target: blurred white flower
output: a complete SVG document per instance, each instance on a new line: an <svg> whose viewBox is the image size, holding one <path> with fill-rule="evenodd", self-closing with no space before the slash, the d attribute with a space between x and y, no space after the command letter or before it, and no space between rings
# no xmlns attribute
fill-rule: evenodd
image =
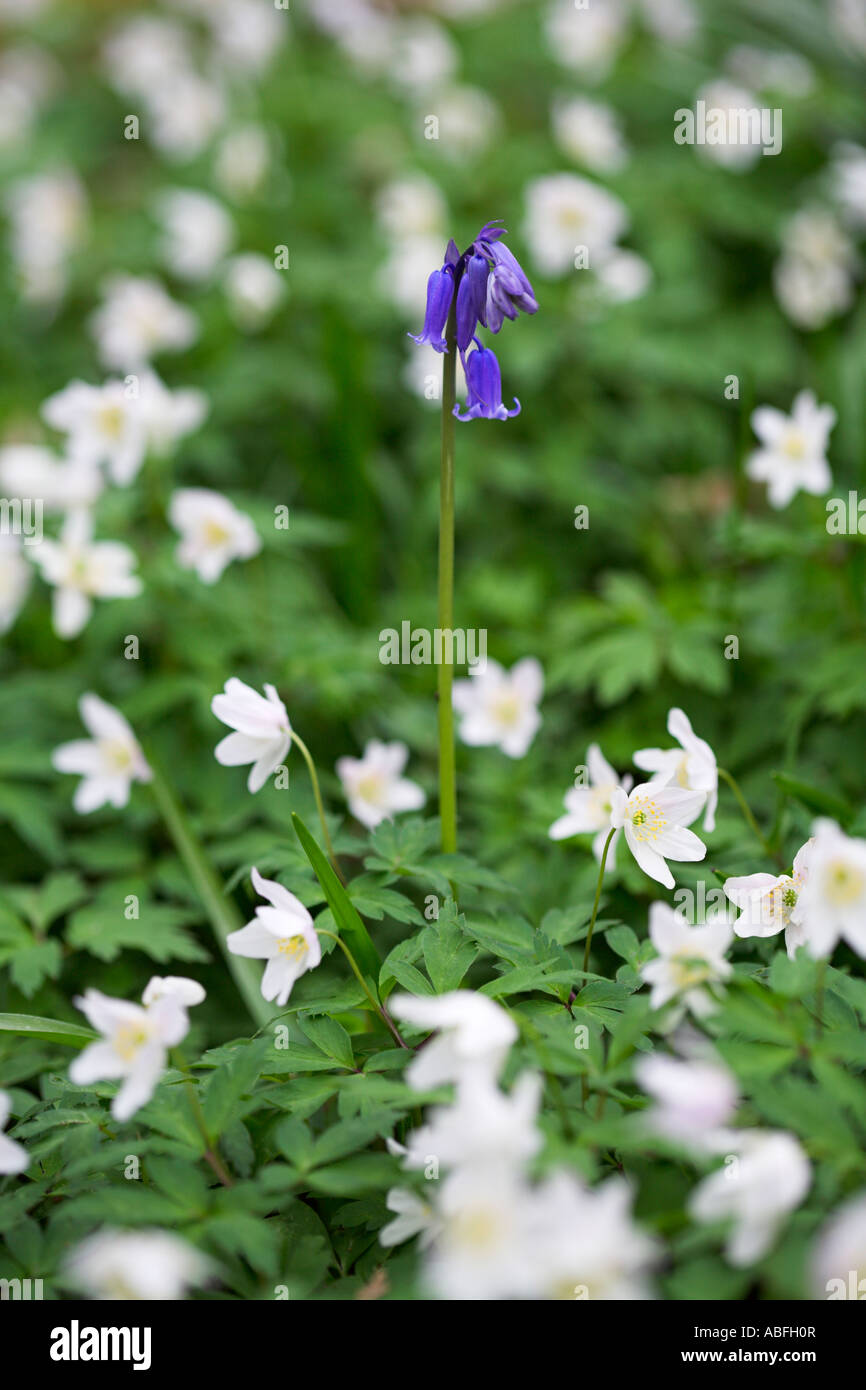
<svg viewBox="0 0 866 1390"><path fill-rule="evenodd" d="M624 167L628 159L628 150L622 134L621 124L614 110L604 103L581 97L555 101L552 111L553 134L559 146L567 156L596 174L615 173Z"/></svg>
<svg viewBox="0 0 866 1390"><path fill-rule="evenodd" d="M22 1172L28 1167L30 1159L24 1146L4 1134L0 1133L0 1175L13 1175ZM4 1129L11 1113L11 1101L9 1095L4 1091L0 1091L0 1131Z"/></svg>
<svg viewBox="0 0 866 1390"><path fill-rule="evenodd" d="M426 1124L409 1134L404 1165L407 1169L425 1169L432 1154L439 1163L450 1168L465 1165L519 1164L528 1162L542 1147L542 1137L536 1123L541 1091L541 1078L529 1072L523 1071L508 1094L499 1089L491 1075L484 1071L472 1071L457 1081L457 1093L453 1104L433 1108Z"/></svg>
<svg viewBox="0 0 866 1390"><path fill-rule="evenodd" d="M550 51L554 59L565 66L578 70L586 80L601 80L610 71L627 37L628 13L623 0L605 0L578 8L572 0L554 0L545 18L545 32Z"/></svg>
<svg viewBox="0 0 866 1390"><path fill-rule="evenodd" d="M488 658L483 666L474 667L468 679L455 681L453 687L453 707L460 716L459 737L469 746L497 746L511 758L522 758L526 753L542 721L538 708L543 692L544 678L540 663L534 658L528 657L519 661L507 672L499 663Z"/></svg>
<svg viewBox="0 0 866 1390"><path fill-rule="evenodd" d="M47 425L68 436L67 445L72 458L93 466L105 464L114 482L125 486L136 476L147 451L147 436L130 385L122 380L109 380L99 387L76 380L42 402L41 413Z"/></svg>
<svg viewBox="0 0 866 1390"><path fill-rule="evenodd" d="M590 785L574 785L565 795L566 814L557 819L550 827L548 834L551 839L560 840L577 834L594 833L593 853L597 861L601 861L604 845L611 827L612 798L615 788L620 787L628 794L634 780L627 773L621 780L602 755L599 745L594 743L587 749L587 769ZM616 845L620 834L618 830L612 838L608 852L606 868L609 872L615 865Z"/></svg>
<svg viewBox="0 0 866 1390"><path fill-rule="evenodd" d="M641 1114L641 1121L653 1131L698 1151L714 1151L727 1146L731 1137L725 1129L737 1106L738 1096L736 1080L730 1071L717 1060L702 1059L684 1060L656 1052L639 1058L635 1065L635 1077L640 1086L657 1104Z"/></svg>
<svg viewBox="0 0 866 1390"><path fill-rule="evenodd" d="M227 197L241 201L254 195L263 184L271 159L270 141L266 130L260 125L250 123L232 128L224 135L217 148L214 163L214 175L217 184Z"/></svg>
<svg viewBox="0 0 866 1390"><path fill-rule="evenodd" d="M447 206L441 189L433 180L422 174L412 174L395 180L382 187L377 195L375 206L378 223L388 238L398 242L421 237L442 237L447 215Z"/></svg>
<svg viewBox="0 0 866 1390"><path fill-rule="evenodd" d="M157 201L156 212L163 229L161 252L166 267L178 277L194 282L209 280L226 256L234 240L234 228L232 220L225 208L213 197L198 190L186 189L172 189L161 194Z"/></svg>
<svg viewBox="0 0 866 1390"><path fill-rule="evenodd" d="M500 124L500 112L492 98L483 89L466 85L446 87L431 103L438 120L437 140L429 142L434 153L440 153L450 160L460 161L479 156L489 147L496 135ZM417 116L420 137L428 143L424 135L424 116L428 113L422 107Z"/></svg>
<svg viewBox="0 0 866 1390"><path fill-rule="evenodd" d="M840 46L844 48L852 47L861 54L866 55L866 9L863 4L863 0L830 0L830 17L838 32Z"/></svg>
<svg viewBox="0 0 866 1390"><path fill-rule="evenodd" d="M170 159L178 161L189 161L203 153L223 123L226 115L226 101L220 86L192 71L177 71L164 75L148 94L149 119L146 126L154 145Z"/></svg>
<svg viewBox="0 0 866 1390"><path fill-rule="evenodd" d="M866 1295L866 1192L862 1191L844 1202L821 1228L812 1251L810 1263L810 1281L815 1298L863 1300Z"/></svg>
<svg viewBox="0 0 866 1390"><path fill-rule="evenodd" d="M198 335L198 320L191 310L173 301L162 285L156 279L127 276L114 277L106 286L106 299L91 317L91 326L102 361L110 368L133 371L146 365L152 356L163 351L183 351L193 343Z"/></svg>
<svg viewBox="0 0 866 1390"><path fill-rule="evenodd" d="M453 76L457 68L458 54L453 40L445 27L429 16L415 16L405 20L395 27L388 67L389 74L394 82L414 95L428 91L438 99L440 91Z"/></svg>
<svg viewBox="0 0 866 1390"><path fill-rule="evenodd" d="M732 968L725 956L733 935L731 927L722 914L701 925L691 926L683 916L664 903L654 902L650 908L649 919L650 939L658 954L656 958L642 965L640 972L644 980L651 985L651 1008L660 1009L673 1000L677 1000L680 1007L674 1012L677 1019L686 1008L698 1019L712 1013L714 1006L713 995L721 983L731 975Z"/></svg>
<svg viewBox="0 0 866 1390"><path fill-rule="evenodd" d="M211 1262L188 1242L166 1231L145 1229L126 1231L104 1228L72 1249L64 1264L64 1278L95 1299L103 1301L177 1301L185 1299L188 1287L205 1283L212 1271Z"/></svg>
<svg viewBox="0 0 866 1390"><path fill-rule="evenodd" d="M22 143L28 136L43 104L58 84L59 70L53 59L33 45L23 43L9 49L0 56L0 147L10 148Z"/></svg>
<svg viewBox="0 0 866 1390"><path fill-rule="evenodd" d="M525 193L527 213L524 225L524 233L532 259L542 273L551 276L560 276L575 268L575 259L580 249L587 249L589 268L597 269L611 253L618 238L628 225L628 215L622 202L606 190L584 178L570 173L559 173L535 179L528 184Z"/></svg>
<svg viewBox="0 0 866 1390"><path fill-rule="evenodd" d="M406 1071L406 1080L417 1090L431 1089L446 1082L460 1081L472 1072L479 1070L491 1078L498 1076L508 1051L518 1035L517 1028L507 1011L487 996L471 990L456 990L436 996L412 996L407 994L393 995L389 1005L394 1016L421 1028L438 1030L438 1035L418 1052Z"/></svg>
<svg viewBox="0 0 866 1390"><path fill-rule="evenodd" d="M4 201L9 222L11 255L20 279L22 297L37 304L53 304L65 292L67 277L66 267L69 256L82 244L87 221L87 201L84 187L74 170L62 169L53 172L37 174L14 181L8 188Z"/></svg>
<svg viewBox="0 0 866 1390"><path fill-rule="evenodd" d="M400 742L385 743L374 739L366 744L362 758L342 757L336 762L336 770L352 814L366 827L371 828L403 811L420 809L426 801L425 793L419 785L401 775L408 759L408 747Z"/></svg>
<svg viewBox="0 0 866 1390"><path fill-rule="evenodd" d="M832 149L831 178L834 194L852 223L859 229L866 228L866 148L849 142L839 142Z"/></svg>
<svg viewBox="0 0 866 1390"><path fill-rule="evenodd" d="M32 576L32 571L23 554L23 547L19 537L0 532L0 636L8 631L14 623L27 596Z"/></svg>
<svg viewBox="0 0 866 1390"><path fill-rule="evenodd" d="M847 836L833 820L822 818L814 822L807 878L801 888L792 912L792 921L803 930L803 943L814 957L829 957L840 938L862 957L866 957L866 840Z"/></svg>
<svg viewBox="0 0 866 1390"><path fill-rule="evenodd" d="M261 983L262 997L269 1002L274 1001L280 1009L285 1005L298 978L318 965L321 959L321 945L310 914L297 897L279 883L263 878L255 867L250 877L257 892L270 905L256 907L254 920L226 936L226 943L231 953L247 958L267 960Z"/></svg>
<svg viewBox="0 0 866 1390"><path fill-rule="evenodd" d="M187 977L163 977L155 976L150 979L142 995L142 1002L147 1006L166 996L171 996L177 999L183 1007L192 1007L204 1001L206 992L199 982Z"/></svg>
<svg viewBox="0 0 866 1390"><path fill-rule="evenodd" d="M725 895L741 912L733 925L736 936L768 938L784 929L788 956L793 958L799 945L805 944L806 936L803 927L792 920L794 909L808 878L813 841L809 839L799 850L793 862L793 875L774 875L762 873L727 878L724 884Z"/></svg>
<svg viewBox="0 0 866 1390"><path fill-rule="evenodd" d="M58 459L51 450L41 445L20 443L0 446L0 483L8 496L38 499L46 511L68 511L92 506L103 490L104 481L98 466L82 459L72 458L65 460Z"/></svg>
<svg viewBox="0 0 866 1390"><path fill-rule="evenodd" d="M695 146L701 157L733 170L746 170L762 157L761 129L759 125L750 124L748 129L749 139L743 139L742 121L737 119L736 113L741 111L760 110L760 102L754 93L724 77L720 77L705 85L697 92L696 100L704 103L707 112L723 112L725 116L724 126L720 125L716 131L720 138L717 143L706 142Z"/></svg>
<svg viewBox="0 0 866 1390"><path fill-rule="evenodd" d="M697 1220L706 1224L729 1220L734 1224L726 1245L725 1255L731 1264L740 1267L751 1265L763 1256L773 1244L783 1221L803 1200L811 1184L810 1163L797 1139L785 1132L755 1130L738 1133L734 1160L702 1180L691 1194L688 1211Z"/></svg>
<svg viewBox="0 0 866 1390"><path fill-rule="evenodd" d="M289 34L288 6L277 8L272 0L210 0L203 8L203 13L212 31L218 57L229 69L255 77L263 74L273 61Z"/></svg>
<svg viewBox="0 0 866 1390"><path fill-rule="evenodd" d="M670 44L685 44L695 37L699 27L699 16L691 0L637 0L645 26L658 38Z"/></svg>
<svg viewBox="0 0 866 1390"><path fill-rule="evenodd" d="M332 0L309 0L309 13L314 22L334 39L348 58L364 73L373 74L383 72L391 59L394 51L396 24L394 20L366 0L341 0L340 5L334 5Z"/></svg>
<svg viewBox="0 0 866 1390"><path fill-rule="evenodd" d="M52 756L52 764L57 771L83 777L74 794L73 804L78 814L87 814L107 804L120 808L128 803L133 782L149 782L152 774L129 724L119 711L93 694L87 693L79 701L79 712L90 739L77 740L58 746Z"/></svg>
<svg viewBox="0 0 866 1390"><path fill-rule="evenodd" d="M107 80L117 91L146 98L160 83L189 69L191 62L188 31L174 20L158 15L138 14L123 21L103 45L103 65Z"/></svg>
<svg viewBox="0 0 866 1390"><path fill-rule="evenodd" d="M668 710L667 731L680 745L680 749L640 749L633 755L633 762L639 769L655 773L651 780L651 785L672 784L684 789L703 793L707 799L703 827L707 833L715 829L715 815L718 797L718 776L716 756L709 744L694 733L689 719L681 709L675 707Z"/></svg>
<svg viewBox="0 0 866 1390"><path fill-rule="evenodd" d="M203 583L212 584L218 580L227 566L235 559L247 559L261 551L261 540L250 517L240 511L222 494L201 487L175 491L170 498L169 519L182 538L175 554L180 567L194 569Z"/></svg>
<svg viewBox="0 0 866 1390"><path fill-rule="evenodd" d="M380 290L385 298L413 319L424 314L426 304L427 282L431 267L441 266L444 250L443 237L423 235L396 242L392 245L389 255L378 276Z"/></svg>
<svg viewBox="0 0 866 1390"><path fill-rule="evenodd" d="M637 254L629 250L614 249L596 268L596 281L600 297L610 304L626 303L643 296L652 281L652 271L647 262Z"/></svg>
<svg viewBox="0 0 866 1390"><path fill-rule="evenodd" d="M138 561L131 549L121 542L92 541L93 524L89 512L76 509L67 515L58 539L44 539L32 549L32 559L39 566L43 579L55 589L52 608L54 631L62 639L72 639L80 633L91 617L94 598L121 598L138 596L142 589L141 580L131 572Z"/></svg>
<svg viewBox="0 0 866 1390"><path fill-rule="evenodd" d="M262 327L270 320L286 293L285 281L270 259L257 253L243 253L230 259L225 267L223 281L230 311L237 324L245 331L255 331Z"/></svg>
<svg viewBox="0 0 866 1390"><path fill-rule="evenodd" d="M209 404L204 392L191 388L169 389L153 371L148 369L137 374L138 392L137 407L147 440L148 451L160 456L171 453L181 439L198 429L207 416Z"/></svg>
<svg viewBox="0 0 866 1390"><path fill-rule="evenodd" d="M773 275L776 295L783 310L798 327L811 332L821 328L831 319L845 312L854 302L854 274L859 263L853 246L832 211L821 207L804 208L790 219L784 232L781 258L775 265Z"/></svg>
<svg viewBox="0 0 866 1390"><path fill-rule="evenodd" d="M388 1248L399 1244L420 1234L419 1248L424 1251L440 1231L441 1226L431 1205L409 1189L396 1187L390 1189L386 1196L386 1208L395 1214L395 1218L379 1231L379 1243Z"/></svg>
<svg viewBox="0 0 866 1390"><path fill-rule="evenodd" d="M706 847L696 834L687 828L696 818L705 803L705 794L666 784L650 782L636 786L628 795L622 788L615 788L612 797L611 826L624 829L627 845L639 865L647 875L671 889L676 885L666 861L699 861L706 856Z"/></svg>
<svg viewBox="0 0 866 1390"><path fill-rule="evenodd" d="M534 1296L554 1300L625 1301L646 1300L653 1296L648 1275L659 1254L657 1244L636 1225L631 1215L632 1192L627 1181L614 1177L591 1190L572 1171L558 1171L548 1177L532 1195L527 1207L528 1225L525 1259L530 1268Z"/></svg>
<svg viewBox="0 0 866 1390"><path fill-rule="evenodd" d="M252 764L247 784L250 793L258 792L273 772L282 764L291 744L291 728L285 707L273 685L264 685L265 697L237 678L226 680L224 691L214 696L211 702L211 710L217 718L235 731L222 739L215 749L216 760L225 767Z"/></svg>
<svg viewBox="0 0 866 1390"><path fill-rule="evenodd" d="M726 65L734 77L752 89L777 91L793 97L803 97L809 95L814 86L814 71L811 64L800 54L787 51L770 51L747 45L738 45L728 54Z"/></svg>
<svg viewBox="0 0 866 1390"><path fill-rule="evenodd" d="M799 489L818 496L827 492L833 483L826 455L830 433L836 422L836 413L832 406L819 406L813 392L804 389L795 397L789 417L774 407L762 406L753 412L751 418L752 427L762 446L750 455L745 466L747 475L754 480L767 483L768 502L777 509L787 506Z"/></svg>
<svg viewBox="0 0 866 1390"><path fill-rule="evenodd" d="M73 1001L102 1036L101 1040L89 1044L73 1061L69 1070L70 1081L86 1086L100 1080L123 1079L123 1084L112 1101L111 1113L118 1122L125 1122L150 1099L166 1064L168 1049L177 1046L188 1033L189 1019L185 1008L174 993L163 994L148 1007L107 996L92 987Z"/></svg>
<svg viewBox="0 0 866 1390"><path fill-rule="evenodd" d="M442 1225L425 1266L425 1275L439 1299L458 1301L502 1300L532 1296L534 1286L529 1227L532 1190L510 1165L497 1163L490 1166L472 1165L460 1169L441 1182L436 1214Z"/></svg>

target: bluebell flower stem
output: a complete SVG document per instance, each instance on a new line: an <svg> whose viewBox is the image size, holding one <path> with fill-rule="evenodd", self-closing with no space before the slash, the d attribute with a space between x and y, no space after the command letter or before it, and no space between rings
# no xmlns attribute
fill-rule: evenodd
<svg viewBox="0 0 866 1390"><path fill-rule="evenodd" d="M292 729L291 738L304 760L308 770L325 843L325 847L332 865L341 883L345 886L346 881L330 838L325 815L324 807L314 762L305 742Z"/></svg>
<svg viewBox="0 0 866 1390"><path fill-rule="evenodd" d="M438 626L441 631L453 629L454 607L455 455L455 420L453 412L456 400L456 295L450 309L445 331L447 350L443 355L438 592ZM443 661L437 671L439 764L439 801L442 851L453 854L457 847L457 811L453 705L452 701L453 665Z"/></svg>

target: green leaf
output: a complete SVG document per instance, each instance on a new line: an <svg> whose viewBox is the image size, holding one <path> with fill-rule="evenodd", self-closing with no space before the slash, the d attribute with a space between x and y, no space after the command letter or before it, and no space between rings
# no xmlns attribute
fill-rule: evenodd
<svg viewBox="0 0 866 1390"><path fill-rule="evenodd" d="M211 1139L217 1139L229 1123L238 1118L235 1112L244 1094L252 1089L265 1064L267 1055L273 1045L271 1039L264 1038L239 1046L231 1060L214 1071L207 1086L203 1106L206 1128Z"/></svg>
<svg viewBox="0 0 866 1390"><path fill-rule="evenodd" d="M374 991L381 964L379 956L356 909L327 859L301 819L293 811L292 821L299 840L315 872L342 938L351 951L362 974L371 982Z"/></svg>
<svg viewBox="0 0 866 1390"><path fill-rule="evenodd" d="M92 1029L76 1024L30 1015L5 1013L0 1015L0 1033L5 1032L81 1048L95 1040L98 1036Z"/></svg>
<svg viewBox="0 0 866 1390"><path fill-rule="evenodd" d="M771 775L782 792L798 801L813 813L830 816L847 825L853 818L854 810L846 801L835 794L813 786L783 773L776 772Z"/></svg>
<svg viewBox="0 0 866 1390"><path fill-rule="evenodd" d="M301 1028L310 1041L324 1053L336 1061L346 1069L353 1070L356 1065L350 1036L338 1021L325 1015L319 1016L301 1017L298 1021Z"/></svg>

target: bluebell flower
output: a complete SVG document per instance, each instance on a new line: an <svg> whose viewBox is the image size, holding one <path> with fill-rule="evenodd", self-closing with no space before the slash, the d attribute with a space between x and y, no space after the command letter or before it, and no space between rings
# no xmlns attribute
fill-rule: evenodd
<svg viewBox="0 0 866 1390"><path fill-rule="evenodd" d="M434 270L428 279L425 317L421 335L408 334L419 345L429 344L438 352L446 352L447 348L444 332L452 300L454 288L454 271L452 266L447 263L439 270Z"/></svg>
<svg viewBox="0 0 866 1390"><path fill-rule="evenodd" d="M420 335L409 335L419 345L428 344L439 352L449 351L445 333L455 291L456 343L461 355L469 389L466 413L461 415L455 406L454 415L461 421L476 418L505 419L520 412L519 402L511 412L502 405L500 370L495 354L482 346L475 335L478 325L498 334L505 319L516 319L521 311L531 315L539 309L532 287L516 258L502 242L506 230L494 221L484 225L471 245L461 254L453 240L449 241L442 267L429 276L424 326ZM467 350L474 341L475 349L467 355Z"/></svg>
<svg viewBox="0 0 866 1390"><path fill-rule="evenodd" d="M504 420L520 414L520 402L515 398L514 409L508 411L502 402L501 375L498 361L493 351L485 347L474 337L475 349L462 358L468 386L468 396L465 414L460 414L460 406L455 404L453 413L461 423L474 418L482 418Z"/></svg>

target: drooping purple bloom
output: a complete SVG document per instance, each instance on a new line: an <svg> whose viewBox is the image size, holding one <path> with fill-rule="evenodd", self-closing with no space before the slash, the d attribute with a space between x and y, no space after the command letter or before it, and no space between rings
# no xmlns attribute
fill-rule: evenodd
<svg viewBox="0 0 866 1390"><path fill-rule="evenodd" d="M429 344L439 353L448 351L444 333L454 289L454 272L451 264L446 264L439 270L434 270L428 278L426 307L423 327L420 335L408 334L419 345Z"/></svg>
<svg viewBox="0 0 866 1390"><path fill-rule="evenodd" d="M458 289L456 313L457 341L460 351L465 352L474 337L476 325L480 322L486 326L486 312L487 288L489 272L488 262L483 255L476 253L469 257L464 269Z"/></svg>
<svg viewBox="0 0 866 1390"><path fill-rule="evenodd" d="M461 355L469 389L466 412L460 415L458 406L453 409L456 418L463 421L475 418L505 419L520 413L519 401L510 412L502 404L499 364L493 352L483 347L474 333L479 324L495 333L499 332L505 318L515 320L520 312L532 314L539 309L532 287L516 258L502 242L507 230L493 221L484 225L471 245L461 254L453 240L449 241L442 267L429 276L424 326L421 335L409 335L418 345L429 344L438 352L449 351L445 333L455 289L456 343ZM467 354L467 350L474 341L475 349Z"/></svg>
<svg viewBox="0 0 866 1390"><path fill-rule="evenodd" d="M493 334L499 332L504 318L515 319L520 311L531 314L536 313L538 306L532 288L519 263L507 247L496 242L490 248L494 263L487 281L486 311L487 325Z"/></svg>
<svg viewBox="0 0 866 1390"><path fill-rule="evenodd" d="M515 397L515 408L509 411L502 402L501 375L497 358L492 350L486 348L475 338L475 349L464 356L463 363L468 385L468 396L465 414L460 415L460 405L455 405L453 412L456 418L462 422L476 418L504 420L520 414L520 402Z"/></svg>

